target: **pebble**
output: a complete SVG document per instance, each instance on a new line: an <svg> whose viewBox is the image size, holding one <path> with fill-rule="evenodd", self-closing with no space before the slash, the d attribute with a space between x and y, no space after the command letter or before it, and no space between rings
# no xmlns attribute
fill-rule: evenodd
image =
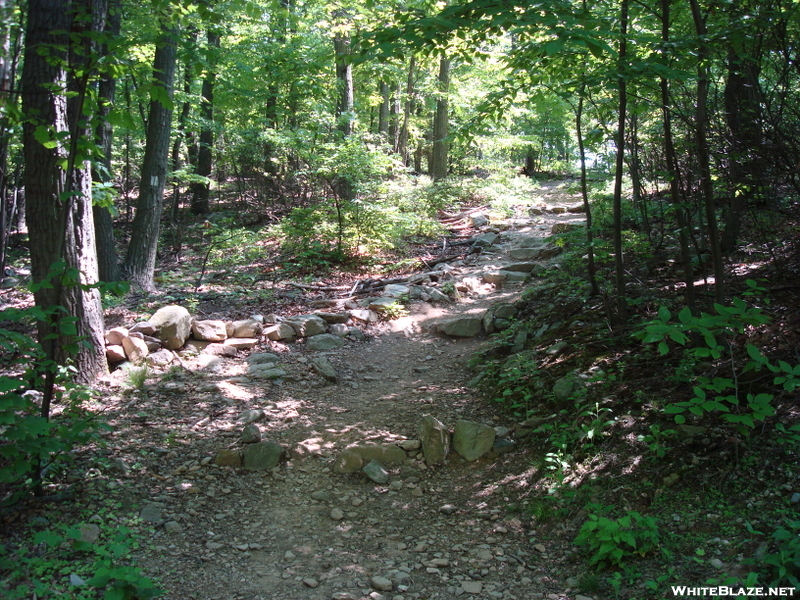
<svg viewBox="0 0 800 600"><path fill-rule="evenodd" d="M305 578L301 581L305 586L311 588L315 588L319 586L319 582L316 579L312 578Z"/></svg>
<svg viewBox="0 0 800 600"><path fill-rule="evenodd" d="M446 515L450 515L454 514L457 510L457 509L458 508L451 504L445 504L439 508L439 512ZM414 488L416 489L414 490L418 489L420 488Z"/></svg>
<svg viewBox="0 0 800 600"><path fill-rule="evenodd" d="M724 568L724 564L720 559L716 558L709 560L709 564L713 567L717 569L721 569Z"/></svg>
<svg viewBox="0 0 800 600"><path fill-rule="evenodd" d="M344 517L344 513L341 509L337 508L333 508L330 513L330 517L332 520L339 521L343 519Z"/></svg>
<svg viewBox="0 0 800 600"><path fill-rule="evenodd" d="M391 580L385 577L381 576L373 576L371 579L371 584L374 589L381 591L391 591L393 588L393 584Z"/></svg>

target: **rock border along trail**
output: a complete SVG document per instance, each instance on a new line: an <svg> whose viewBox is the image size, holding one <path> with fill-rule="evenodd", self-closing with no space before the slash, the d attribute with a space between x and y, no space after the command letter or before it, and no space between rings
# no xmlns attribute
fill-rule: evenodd
<svg viewBox="0 0 800 600"><path fill-rule="evenodd" d="M138 559L146 574L161 579L170 599L337 600L428 600L458 598L520 600L575 597L555 569L564 553L544 546L520 518L508 510L510 499L528 484L525 473L533 462L523 446L514 448L514 424L493 417L492 408L469 391L467 362L482 342L479 337L452 337L442 333L456 317L478 319L478 328L501 328L511 312L486 317L487 308L512 305L522 291L522 281L555 253L543 238L583 218L566 210L580 201L552 185L543 187L540 206L529 215L482 228L491 241L469 264L450 269L445 276L468 292L457 304L412 303L409 316L369 327L371 338L328 351L308 351L308 338L292 343L274 342L262 351L277 354L284 376L272 381L248 377L245 359L201 356L184 360L187 370L150 391L148 416L130 422L131 445L155 423L172 433L139 452L147 479L130 506L153 531ZM420 423L424 415L432 415L452 430L459 419L489 425L512 444L469 463L452 450L443 464L427 466L418 444ZM287 453L275 469L251 470L214 464L221 449L238 456L246 426L250 434L281 445ZM334 461L348 445L396 445L403 460L384 465L377 484L359 470L342 474ZM111 447L127 451L123 432L113 435ZM334 372L326 379L317 362L322 356ZM122 408L136 414L138 399Z"/></svg>

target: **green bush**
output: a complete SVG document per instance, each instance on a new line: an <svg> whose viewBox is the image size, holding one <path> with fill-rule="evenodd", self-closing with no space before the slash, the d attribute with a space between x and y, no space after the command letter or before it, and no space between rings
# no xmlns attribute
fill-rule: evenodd
<svg viewBox="0 0 800 600"><path fill-rule="evenodd" d="M575 540L576 545L587 547L591 554L589 564L601 567L620 567L630 558L637 556L643 557L658 548L660 541L656 518L641 515L636 511L629 511L623 516L617 519L610 518L602 515L613 507L603 507L599 505L589 505L595 512L590 514L587 521L583 524Z"/></svg>
<svg viewBox="0 0 800 600"><path fill-rule="evenodd" d="M800 587L800 520L794 520L786 519L786 527L780 527L772 534L773 546L773 552L766 553L762 556L750 558L743 561L745 565L758 567L758 578L761 584L773 587L786 586ZM763 535L762 533L754 530L748 525L749 531L754 534Z"/></svg>

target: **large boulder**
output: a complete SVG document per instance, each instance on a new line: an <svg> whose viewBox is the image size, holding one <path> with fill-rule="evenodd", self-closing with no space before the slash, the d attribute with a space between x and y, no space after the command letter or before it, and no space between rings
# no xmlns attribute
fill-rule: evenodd
<svg viewBox="0 0 800 600"><path fill-rule="evenodd" d="M182 347L188 338L191 332L192 318L189 312L186 308L176 305L171 305L159 309L149 320L149 324L153 326L156 335L165 347L172 350L176 350Z"/></svg>
<svg viewBox="0 0 800 600"><path fill-rule="evenodd" d="M455 424L453 435L453 448L464 460L469 461L477 460L491 451L495 441L496 432L492 427L478 423L465 420L460 420Z"/></svg>
<svg viewBox="0 0 800 600"><path fill-rule="evenodd" d="M422 449L426 464L430 466L443 463L449 452L450 448L450 435L448 430L444 424L434 417L430 415L425 415L421 421L418 436L421 443Z"/></svg>

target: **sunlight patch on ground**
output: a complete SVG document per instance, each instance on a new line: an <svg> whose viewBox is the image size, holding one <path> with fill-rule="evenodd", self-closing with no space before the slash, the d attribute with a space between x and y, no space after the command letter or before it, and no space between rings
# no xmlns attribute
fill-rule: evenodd
<svg viewBox="0 0 800 600"><path fill-rule="evenodd" d="M216 385L222 395L233 400L241 400L245 401L255 399L255 394L253 390L229 381L221 381L216 383Z"/></svg>

